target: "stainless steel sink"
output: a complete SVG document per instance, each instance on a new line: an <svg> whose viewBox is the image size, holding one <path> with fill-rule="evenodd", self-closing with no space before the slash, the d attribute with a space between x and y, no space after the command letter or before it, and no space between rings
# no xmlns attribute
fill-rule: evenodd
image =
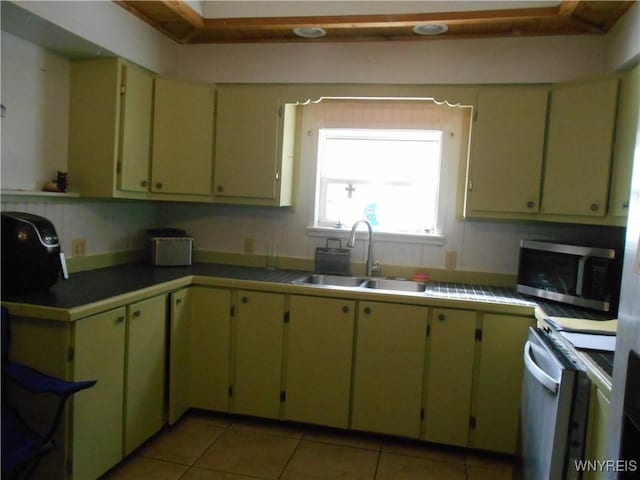
<svg viewBox="0 0 640 480"><path fill-rule="evenodd" d="M424 292L427 286L423 283L407 280L381 279L372 279L367 281L364 285L365 288L396 291L413 292Z"/></svg>
<svg viewBox="0 0 640 480"><path fill-rule="evenodd" d="M361 277L317 274L311 274L300 280L298 280L294 283L310 284L322 286L358 287L364 283L366 279Z"/></svg>

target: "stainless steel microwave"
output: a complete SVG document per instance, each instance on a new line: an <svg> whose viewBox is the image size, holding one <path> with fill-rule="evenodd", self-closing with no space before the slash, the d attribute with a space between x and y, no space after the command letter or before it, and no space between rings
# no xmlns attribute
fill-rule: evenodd
<svg viewBox="0 0 640 480"><path fill-rule="evenodd" d="M556 243L542 241L524 240L521 243L518 270L517 290L522 293L549 300L601 311L616 313L620 287L621 262L615 249Z"/></svg>

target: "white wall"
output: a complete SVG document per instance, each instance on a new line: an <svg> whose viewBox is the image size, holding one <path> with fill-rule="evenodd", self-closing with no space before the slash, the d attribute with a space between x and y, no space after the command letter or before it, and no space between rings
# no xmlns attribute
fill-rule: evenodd
<svg viewBox="0 0 640 480"><path fill-rule="evenodd" d="M180 47L178 72L181 77L203 82L308 83L406 83L410 84L519 83L536 83L557 82L604 74L609 71L606 43L602 37L588 36L565 36L559 37L513 38L508 39L430 40L406 42L301 43L190 45Z"/></svg>
<svg viewBox="0 0 640 480"><path fill-rule="evenodd" d="M609 70L615 70L629 66L633 63L637 63L640 58L640 3L636 2L616 24L606 37L607 43L607 56L609 60Z"/></svg>
<svg viewBox="0 0 640 480"><path fill-rule="evenodd" d="M2 188L40 190L44 184L56 177L57 170L66 171L69 103L69 62L37 46L2 31L2 43L1 100L6 109L6 116L1 119L2 145L1 182Z"/></svg>
<svg viewBox="0 0 640 480"><path fill-rule="evenodd" d="M166 75L175 75L178 47L175 42L121 7L109 0L99 0L89 1L14 1L16 5L68 31L100 46L118 55L153 71Z"/></svg>
<svg viewBox="0 0 640 480"><path fill-rule="evenodd" d="M2 75L1 94L2 102L7 108L6 117L1 119L1 184L3 189L41 190L44 183L54 178L57 170L67 171L67 157L69 82L70 62L11 34L2 31ZM31 200L3 195L1 210L23 211L44 216L52 221L60 238L63 250L71 257L71 239L87 238L87 254L96 254L139 249L143 248L144 229L155 226L157 206L151 202L95 201L75 199L59 200ZM73 188L73 178L69 177L70 187Z"/></svg>

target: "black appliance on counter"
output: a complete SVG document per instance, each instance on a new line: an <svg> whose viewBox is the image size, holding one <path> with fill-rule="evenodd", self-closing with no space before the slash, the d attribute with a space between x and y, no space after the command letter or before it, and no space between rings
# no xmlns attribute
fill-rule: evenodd
<svg viewBox="0 0 640 480"><path fill-rule="evenodd" d="M59 276L68 277L64 256L60 249L59 239L52 223L45 218L37 215L21 212L2 212L1 216L2 220L1 226L2 244L1 250L2 291L17 293L28 293L46 290L57 282Z"/></svg>

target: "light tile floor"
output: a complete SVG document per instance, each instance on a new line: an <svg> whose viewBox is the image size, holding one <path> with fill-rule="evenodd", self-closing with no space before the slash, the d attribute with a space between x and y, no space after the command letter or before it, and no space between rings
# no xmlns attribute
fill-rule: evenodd
<svg viewBox="0 0 640 480"><path fill-rule="evenodd" d="M439 446L426 443L358 433L196 412L190 412L174 426L165 428L119 465L105 475L102 479L133 480L218 480L277 479L294 480L313 479L430 480L513 480L519 476L512 458Z"/></svg>

